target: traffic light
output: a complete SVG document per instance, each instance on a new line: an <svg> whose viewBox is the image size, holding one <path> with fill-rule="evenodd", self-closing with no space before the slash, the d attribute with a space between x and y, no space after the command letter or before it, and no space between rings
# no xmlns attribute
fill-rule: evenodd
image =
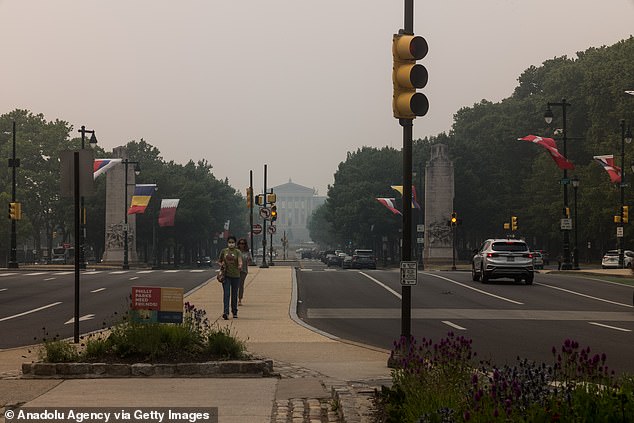
<svg viewBox="0 0 634 423"><path fill-rule="evenodd" d="M570 218L570 208L568 207L564 207L564 215L566 218Z"/></svg>
<svg viewBox="0 0 634 423"><path fill-rule="evenodd" d="M512 231L516 231L518 228L518 220L516 216L512 216L511 219L511 229Z"/></svg>
<svg viewBox="0 0 634 423"><path fill-rule="evenodd" d="M622 209L622 223L628 223L629 217L629 206L623 206Z"/></svg>
<svg viewBox="0 0 634 423"><path fill-rule="evenodd" d="M271 208L271 215L270 213L271 222L273 222L277 220L277 206L275 205L274 204Z"/></svg>
<svg viewBox="0 0 634 423"><path fill-rule="evenodd" d="M450 221L450 225L453 226L457 226L458 222L457 214L456 212L452 212Z"/></svg>
<svg viewBox="0 0 634 423"><path fill-rule="evenodd" d="M250 187L249 186L246 190L246 200L247 208L251 209L253 205L252 204L252 188Z"/></svg>
<svg viewBox="0 0 634 423"><path fill-rule="evenodd" d="M428 44L423 37L413 35L395 34L393 38L392 50L393 56L393 114L395 118L413 119L417 116L423 116L427 114L429 107L429 101L424 94L416 92L416 89L425 87L428 81L428 73L426 68L415 61L426 57L428 50Z"/></svg>
<svg viewBox="0 0 634 423"><path fill-rule="evenodd" d="M503 227L505 230L509 230L510 228L510 224L508 223L504 223Z"/></svg>
<svg viewBox="0 0 634 423"><path fill-rule="evenodd" d="M10 203L9 204L9 219L14 220L21 220L22 215L21 212L21 203L17 202L12 202Z"/></svg>
<svg viewBox="0 0 634 423"><path fill-rule="evenodd" d="M621 221L621 216L619 215L615 215L614 218L614 223L620 223Z"/></svg>
<svg viewBox="0 0 634 423"><path fill-rule="evenodd" d="M256 196L256 204L260 206L263 206L264 204L264 195L262 194L260 194Z"/></svg>

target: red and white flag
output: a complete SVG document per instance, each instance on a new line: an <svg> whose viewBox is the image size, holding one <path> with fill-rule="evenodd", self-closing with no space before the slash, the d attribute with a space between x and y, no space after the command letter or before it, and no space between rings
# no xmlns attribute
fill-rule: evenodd
<svg viewBox="0 0 634 423"><path fill-rule="evenodd" d="M400 215L403 214L394 206L395 198L376 198L379 203L380 203L390 210L392 213Z"/></svg>
<svg viewBox="0 0 634 423"><path fill-rule="evenodd" d="M612 183L621 183L621 167L615 166L614 161L614 155L602 155L600 156L595 156L593 157L606 171L609 175Z"/></svg>
<svg viewBox="0 0 634 423"><path fill-rule="evenodd" d="M163 199L161 202L161 207L158 219L158 223L160 227L175 226L175 218L176 210L180 199Z"/></svg>
<svg viewBox="0 0 634 423"><path fill-rule="evenodd" d="M106 172L111 168L120 163L121 163L122 159L95 159L93 164L94 180L100 175Z"/></svg>
<svg viewBox="0 0 634 423"><path fill-rule="evenodd" d="M551 138L541 137L533 135L529 135L522 138L517 139L519 140L528 141L539 145L543 147L548 150L551 156L557 165L561 169L574 169L573 163L571 162L559 152L556 146L555 140Z"/></svg>

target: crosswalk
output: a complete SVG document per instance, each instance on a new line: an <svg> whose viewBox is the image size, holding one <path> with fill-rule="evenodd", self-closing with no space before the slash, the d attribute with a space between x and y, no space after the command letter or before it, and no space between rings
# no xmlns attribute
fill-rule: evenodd
<svg viewBox="0 0 634 423"><path fill-rule="evenodd" d="M212 269L161 269L157 270L90 270L81 272L81 276L89 276L102 274L103 275L108 274L117 275L128 274L132 275L136 274L165 273L202 273L207 272L212 273L216 272ZM30 272L26 273L20 272L6 272L0 273L0 278L18 275L23 276L41 276L45 275L52 276L59 276L73 274L75 272L63 271L40 271L36 272Z"/></svg>

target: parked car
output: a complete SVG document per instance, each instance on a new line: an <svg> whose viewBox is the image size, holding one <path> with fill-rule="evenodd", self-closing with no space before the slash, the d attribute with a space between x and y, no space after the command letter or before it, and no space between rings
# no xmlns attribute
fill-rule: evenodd
<svg viewBox="0 0 634 423"><path fill-rule="evenodd" d="M619 268L619 254L618 250L608 250L602 259L602 269ZM628 250L624 250L624 268L632 268L632 264L634 260L634 251Z"/></svg>
<svg viewBox="0 0 634 423"><path fill-rule="evenodd" d="M543 255L539 252L533 252L533 263L534 269L543 269L544 267L544 262Z"/></svg>
<svg viewBox="0 0 634 423"><path fill-rule="evenodd" d="M353 267L353 257L348 255L346 255L343 259L342 264L343 265L341 265L343 269L349 269Z"/></svg>
<svg viewBox="0 0 634 423"><path fill-rule="evenodd" d="M372 250L366 249L356 249L352 257L352 267L358 269L368 268L369 269L376 269L376 259L374 255Z"/></svg>
<svg viewBox="0 0 634 423"><path fill-rule="evenodd" d="M342 267L344 258L348 255L344 252L340 252L337 254L338 262L337 264L341 267Z"/></svg>
<svg viewBox="0 0 634 423"><path fill-rule="evenodd" d="M327 254L325 260L325 264L330 267L330 266L339 265L339 257L334 254Z"/></svg>
<svg viewBox="0 0 634 423"><path fill-rule="evenodd" d="M513 279L517 282L525 281L529 285L533 283L534 275L533 255L524 241L513 239L487 239L478 250L474 250L474 255L472 259L472 280L487 283L490 279L505 278L509 278Z"/></svg>

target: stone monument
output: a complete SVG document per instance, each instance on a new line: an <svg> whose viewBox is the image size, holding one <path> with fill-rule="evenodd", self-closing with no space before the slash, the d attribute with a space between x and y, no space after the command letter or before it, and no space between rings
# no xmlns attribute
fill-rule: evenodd
<svg viewBox="0 0 634 423"><path fill-rule="evenodd" d="M451 262L452 258L452 234L451 227L447 225L453 210L454 188L454 173L453 162L449 159L447 144L436 144L431 146L431 159L426 163L425 176L425 195L424 199L425 215L425 237L424 258L426 263L434 263L441 264Z"/></svg>
<svg viewBox="0 0 634 423"><path fill-rule="evenodd" d="M102 262L109 264L123 265L124 251L124 227L125 215L130 204L134 191L135 180L134 165L128 165L128 181L127 199L124 200L125 186L125 167L123 163L106 172L106 185L105 248ZM128 262L132 264L138 261L136 249L136 214L128 215ZM113 148L113 158L127 159L127 152L124 146Z"/></svg>

